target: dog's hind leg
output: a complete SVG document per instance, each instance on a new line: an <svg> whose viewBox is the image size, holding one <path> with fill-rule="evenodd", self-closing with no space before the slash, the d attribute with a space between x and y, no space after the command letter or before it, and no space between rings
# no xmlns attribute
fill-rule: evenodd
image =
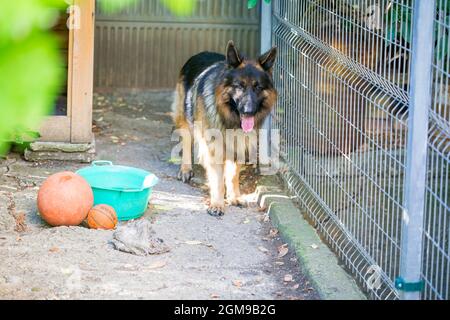
<svg viewBox="0 0 450 320"><path fill-rule="evenodd" d="M192 161L192 145L191 141L184 141L187 140L191 140L189 139L183 139L183 140L182 162L180 168L177 178L185 183L188 183L192 178L194 176L193 172Z"/></svg>
<svg viewBox="0 0 450 320"><path fill-rule="evenodd" d="M175 126L177 130L185 130L186 134L183 134L182 164L178 173L178 179L186 183L190 181L193 176L192 161L192 135L187 133L191 132L189 124L186 119L186 116L184 111L185 91L183 83L180 81L177 85L175 94L174 101L172 108L172 115Z"/></svg>
<svg viewBox="0 0 450 320"><path fill-rule="evenodd" d="M178 179L185 183L187 183L192 179L193 175L194 177L192 164L193 162L192 152L192 148L193 138L189 129L189 125L186 123L182 124L180 128L185 134L182 134L183 138L182 143L182 160L178 174Z"/></svg>

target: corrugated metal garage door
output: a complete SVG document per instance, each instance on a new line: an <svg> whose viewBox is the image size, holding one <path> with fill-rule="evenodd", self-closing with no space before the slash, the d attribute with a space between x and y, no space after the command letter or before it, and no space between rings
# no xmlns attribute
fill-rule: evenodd
<svg viewBox="0 0 450 320"><path fill-rule="evenodd" d="M179 70L187 59L193 54L206 50L220 52L224 51L228 40L234 40L244 53L250 56L256 56L259 51L259 21L260 11L256 9L248 10L246 0L201 0L193 16L185 17L174 17L162 6L159 0L141 0L133 6L113 16L104 14L98 8L96 17L95 52L95 88L132 88L153 89L174 88Z"/></svg>

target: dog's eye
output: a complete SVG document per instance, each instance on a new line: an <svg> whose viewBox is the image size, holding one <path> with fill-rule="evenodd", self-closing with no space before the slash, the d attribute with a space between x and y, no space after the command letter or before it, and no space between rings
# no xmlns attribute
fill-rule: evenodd
<svg viewBox="0 0 450 320"><path fill-rule="evenodd" d="M256 82L254 82L253 85L254 89L258 91L262 91L263 89L263 88L260 83Z"/></svg>

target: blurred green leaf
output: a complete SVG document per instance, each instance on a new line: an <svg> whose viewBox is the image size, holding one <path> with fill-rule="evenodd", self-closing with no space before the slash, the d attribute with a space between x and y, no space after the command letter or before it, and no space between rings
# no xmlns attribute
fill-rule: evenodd
<svg viewBox="0 0 450 320"><path fill-rule="evenodd" d="M55 23L59 15L59 11L68 5L62 0L17 0L15 1L3 1L0 5L0 138L0 153L4 152L7 148L8 141L21 142L28 139L34 139L28 135L29 128L36 128L43 116L49 113L53 104L62 79L62 61L59 51L59 45L57 37L49 33L48 29Z"/></svg>
<svg viewBox="0 0 450 320"><path fill-rule="evenodd" d="M252 9L256 7L258 3L258 0L248 0L248 9ZM270 4L271 2L271 0L263 0L266 2L264 3Z"/></svg>
<svg viewBox="0 0 450 320"><path fill-rule="evenodd" d="M252 8L256 7L256 6L258 2L258 0L248 0L248 9L252 9Z"/></svg>
<svg viewBox="0 0 450 320"><path fill-rule="evenodd" d="M194 11L196 7L197 3L197 0L161 0L162 3L173 13L177 15L182 16L191 15Z"/></svg>
<svg viewBox="0 0 450 320"><path fill-rule="evenodd" d="M99 0L98 2L102 11L108 14L110 14L121 10L137 2L137 0Z"/></svg>
<svg viewBox="0 0 450 320"><path fill-rule="evenodd" d="M193 13L196 7L198 0L160 0L162 4L168 8L173 14L181 16L189 15ZM139 0L100 0L99 3L102 11L109 14L119 11L137 2Z"/></svg>

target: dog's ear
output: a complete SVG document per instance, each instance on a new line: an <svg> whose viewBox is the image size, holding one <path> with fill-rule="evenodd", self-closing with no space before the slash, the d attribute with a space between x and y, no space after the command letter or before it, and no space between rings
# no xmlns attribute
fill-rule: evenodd
<svg viewBox="0 0 450 320"><path fill-rule="evenodd" d="M277 47L272 47L271 49L262 55L258 58L258 61L262 68L266 71L271 71L273 66L274 65L277 54Z"/></svg>
<svg viewBox="0 0 450 320"><path fill-rule="evenodd" d="M239 52L235 46L233 41L229 41L227 45L226 53L227 63L234 68L237 68L242 62L242 58Z"/></svg>

